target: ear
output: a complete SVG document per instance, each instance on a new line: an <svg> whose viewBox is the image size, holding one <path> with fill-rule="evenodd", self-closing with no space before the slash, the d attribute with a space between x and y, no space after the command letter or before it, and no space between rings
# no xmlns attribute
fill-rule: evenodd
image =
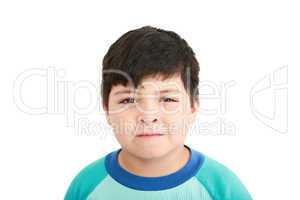
<svg viewBox="0 0 300 200"><path fill-rule="evenodd" d="M194 101L194 104L192 108L191 107L190 122L192 124L194 122L198 114L199 110L199 101Z"/></svg>
<svg viewBox="0 0 300 200"><path fill-rule="evenodd" d="M105 115L105 117L109 125L111 126L110 118L109 117L108 108L106 106L102 105L103 110Z"/></svg>

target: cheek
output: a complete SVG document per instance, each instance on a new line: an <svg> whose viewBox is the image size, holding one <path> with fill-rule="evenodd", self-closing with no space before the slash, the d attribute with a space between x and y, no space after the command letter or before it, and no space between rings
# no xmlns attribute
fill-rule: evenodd
<svg viewBox="0 0 300 200"><path fill-rule="evenodd" d="M118 127L115 128L113 132L115 137L121 146L124 147L129 146L131 144L135 137L135 129L134 127L126 126L119 124Z"/></svg>
<svg viewBox="0 0 300 200"><path fill-rule="evenodd" d="M188 121L186 117L182 115L174 117L173 117L171 121L169 118L168 125L168 130L170 137L169 137L171 141L178 142L183 141L186 137L188 133L189 129L189 125Z"/></svg>
<svg viewBox="0 0 300 200"><path fill-rule="evenodd" d="M117 140L122 144L122 143L126 143L132 140L134 137L135 132L136 128L136 123L129 113L122 113L118 114L110 115L110 118L111 126L113 130L113 132Z"/></svg>
<svg viewBox="0 0 300 200"><path fill-rule="evenodd" d="M180 104L178 102L175 102L171 103L165 103L161 105L161 107L162 113L170 115L175 115L181 112Z"/></svg>

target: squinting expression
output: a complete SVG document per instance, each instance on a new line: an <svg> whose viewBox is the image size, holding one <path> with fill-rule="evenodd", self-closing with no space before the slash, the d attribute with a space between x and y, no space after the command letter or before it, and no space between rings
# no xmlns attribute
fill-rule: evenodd
<svg viewBox="0 0 300 200"><path fill-rule="evenodd" d="M180 75L164 80L154 77L144 78L139 86L135 91L133 87L125 87L121 85L114 86L111 91L109 96L108 111L106 111L106 115L108 122L112 127L116 138L124 150L138 157L146 159L163 156L177 147L183 144L190 125L195 119L198 110L198 106L197 102L194 103L195 107L191 108L190 98L184 87Z"/></svg>

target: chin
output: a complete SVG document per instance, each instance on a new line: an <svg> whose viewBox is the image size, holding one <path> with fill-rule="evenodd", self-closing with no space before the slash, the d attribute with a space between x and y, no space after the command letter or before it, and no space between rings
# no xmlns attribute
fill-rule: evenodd
<svg viewBox="0 0 300 200"><path fill-rule="evenodd" d="M138 157L144 159L152 159L161 157L167 154L169 152L166 150L160 149L154 150L156 149L141 149L137 150L134 154Z"/></svg>

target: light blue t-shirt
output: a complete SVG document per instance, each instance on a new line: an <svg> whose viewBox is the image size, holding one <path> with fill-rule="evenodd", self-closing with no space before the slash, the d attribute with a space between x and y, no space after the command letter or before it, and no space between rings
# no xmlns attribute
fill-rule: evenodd
<svg viewBox="0 0 300 200"><path fill-rule="evenodd" d="M72 182L69 187L65 196L64 200L132 200L136 199L147 200L250 200L252 199L248 191L235 174L223 165L195 150L185 145L190 151L190 158L184 167L173 173L165 176L157 177L144 177L133 174L121 167L118 161L118 155L122 148L110 153L82 169Z"/></svg>

